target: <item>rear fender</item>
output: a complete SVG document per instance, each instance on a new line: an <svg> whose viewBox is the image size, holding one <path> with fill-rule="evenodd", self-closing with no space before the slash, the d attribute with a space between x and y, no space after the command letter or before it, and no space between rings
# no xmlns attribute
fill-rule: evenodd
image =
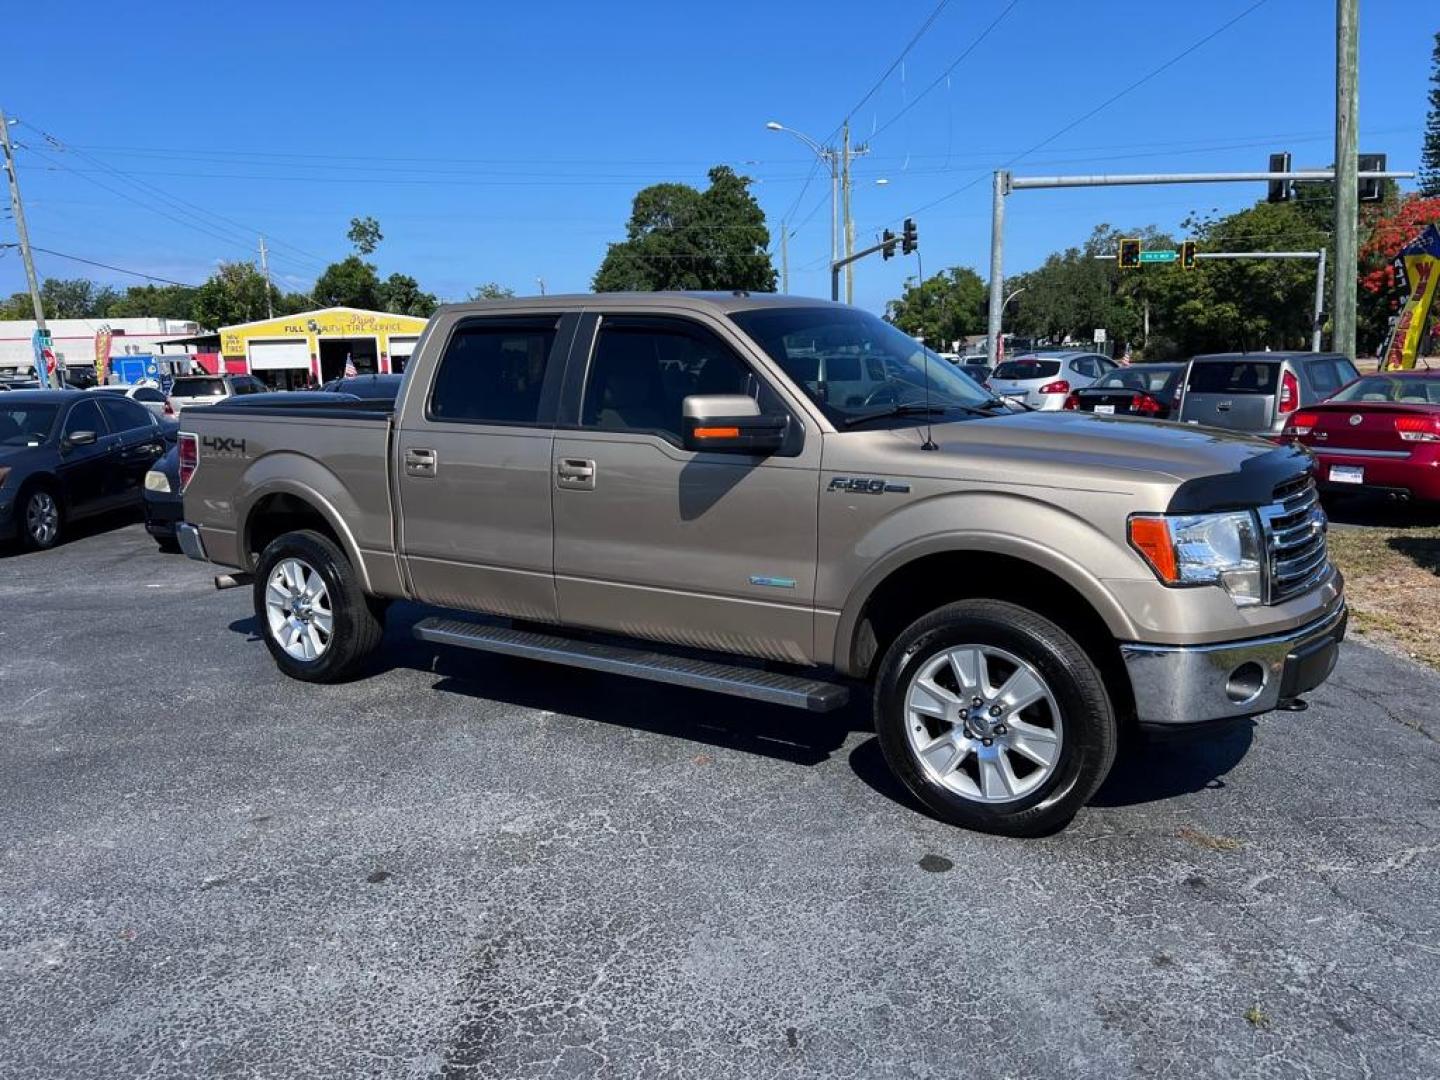
<svg viewBox="0 0 1440 1080"><path fill-rule="evenodd" d="M293 452L277 451L259 458L246 469L235 492L236 520L242 523L239 554L247 570L254 571L256 559L250 544L256 509L269 496L283 494L299 499L315 510L329 525L351 563L361 575L362 586L367 593L372 591L368 570L355 537L346 519L361 512L345 486L335 474L315 459Z"/></svg>

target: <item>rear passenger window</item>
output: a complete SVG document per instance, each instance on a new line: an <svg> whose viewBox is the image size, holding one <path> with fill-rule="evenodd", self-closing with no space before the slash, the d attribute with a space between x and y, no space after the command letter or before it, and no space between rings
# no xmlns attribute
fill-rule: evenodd
<svg viewBox="0 0 1440 1080"><path fill-rule="evenodd" d="M1317 393L1323 397L1327 397L1340 388L1342 382L1334 361L1328 360L1317 360L1307 362L1307 372L1311 383Z"/></svg>
<svg viewBox="0 0 1440 1080"><path fill-rule="evenodd" d="M112 432L125 432L141 428L153 427L154 422L151 413L143 407L127 399L107 396L98 402Z"/></svg>
<svg viewBox="0 0 1440 1080"><path fill-rule="evenodd" d="M1262 361L1214 361L1198 362L1192 364L1186 391L1193 393L1256 394L1274 394L1277 386L1279 367L1277 363Z"/></svg>
<svg viewBox="0 0 1440 1080"><path fill-rule="evenodd" d="M541 391L556 333L555 324L520 326L491 323L462 324L453 334L442 357L431 394L429 412L431 419L488 423L537 423Z"/></svg>
<svg viewBox="0 0 1440 1080"><path fill-rule="evenodd" d="M581 417L582 426L601 430L647 432L663 435L678 444L682 442L682 406L686 396L742 394L758 398L764 411L776 399L731 349L705 328L678 320L651 319L602 323L585 387ZM849 378L860 378L860 358L846 357ZM839 378L832 366L828 378Z"/></svg>

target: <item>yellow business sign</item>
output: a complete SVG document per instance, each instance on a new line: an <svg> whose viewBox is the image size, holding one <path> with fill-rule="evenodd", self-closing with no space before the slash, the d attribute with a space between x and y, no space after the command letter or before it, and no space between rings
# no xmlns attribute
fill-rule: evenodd
<svg viewBox="0 0 1440 1080"><path fill-rule="evenodd" d="M377 338L380 352L389 352L389 336L418 336L425 327L427 319L403 315L344 308L335 308L220 328L221 350L226 356L245 356L247 342L253 339L306 338L313 354L319 340L370 337Z"/></svg>

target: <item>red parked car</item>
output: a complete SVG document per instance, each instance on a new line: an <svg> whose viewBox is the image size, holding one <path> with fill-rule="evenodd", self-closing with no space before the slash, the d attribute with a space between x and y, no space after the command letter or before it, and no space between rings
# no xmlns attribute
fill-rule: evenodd
<svg viewBox="0 0 1440 1080"><path fill-rule="evenodd" d="M1365 491L1440 503L1440 371L1385 372L1356 380L1319 405L1304 408L1289 416L1281 438L1294 439L1311 450L1317 459L1317 477L1322 489L1330 493Z"/></svg>

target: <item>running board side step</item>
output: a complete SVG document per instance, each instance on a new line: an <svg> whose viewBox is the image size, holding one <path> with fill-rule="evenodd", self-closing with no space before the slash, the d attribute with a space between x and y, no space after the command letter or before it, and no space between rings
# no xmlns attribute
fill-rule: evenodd
<svg viewBox="0 0 1440 1080"><path fill-rule="evenodd" d="M699 659L477 623L444 617L428 617L415 624L412 635L420 640L527 659L552 662L602 672L726 694L819 713L830 712L847 704L850 690L839 684Z"/></svg>

